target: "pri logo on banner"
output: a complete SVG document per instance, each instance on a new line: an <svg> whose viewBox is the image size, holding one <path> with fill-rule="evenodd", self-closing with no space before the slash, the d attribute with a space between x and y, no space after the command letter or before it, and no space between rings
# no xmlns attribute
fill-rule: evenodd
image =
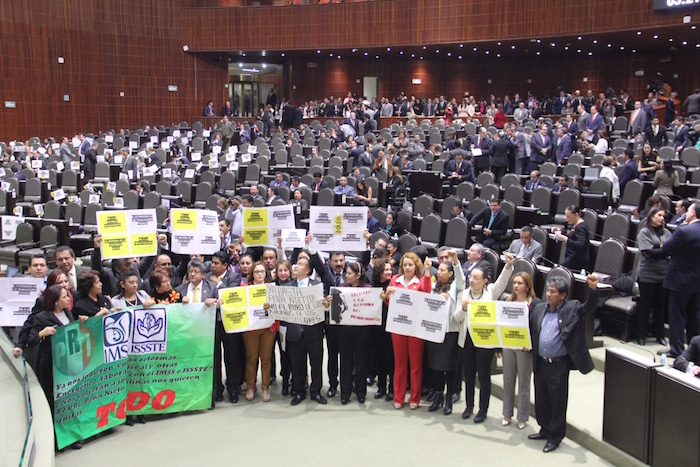
<svg viewBox="0 0 700 467"><path fill-rule="evenodd" d="M131 328L131 316L129 312L121 312L108 315L103 318L104 330L104 336L103 343L105 364L121 360L128 357L129 347L129 335Z"/></svg>
<svg viewBox="0 0 700 467"><path fill-rule="evenodd" d="M167 315L164 308L150 308L148 309L139 309L133 310L134 316L132 339L131 352L137 354L166 353L167 329Z"/></svg>

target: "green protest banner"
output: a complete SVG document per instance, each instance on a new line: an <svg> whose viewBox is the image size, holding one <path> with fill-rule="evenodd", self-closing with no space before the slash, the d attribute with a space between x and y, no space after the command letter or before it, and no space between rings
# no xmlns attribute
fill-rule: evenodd
<svg viewBox="0 0 700 467"><path fill-rule="evenodd" d="M206 307L203 303L195 304L176 304L163 307L157 306L133 310L133 330L129 362L127 414L161 414L206 409L210 408L212 402L214 333L216 306Z"/></svg>
<svg viewBox="0 0 700 467"><path fill-rule="evenodd" d="M123 423L125 417L118 418L114 412L101 423L96 423L95 416L100 407L107 405L114 407L127 397L127 363L131 317L130 312L121 312L102 317L89 319L83 323L74 322L66 326L59 326L51 339L53 356L54 423L57 445L61 449L77 441L91 437L98 433Z"/></svg>
<svg viewBox="0 0 700 467"><path fill-rule="evenodd" d="M158 414L207 409L211 404L212 393L215 308L201 304L181 304L130 309L57 328L57 333L52 336L55 410L54 425L59 449L123 423L127 414Z"/></svg>

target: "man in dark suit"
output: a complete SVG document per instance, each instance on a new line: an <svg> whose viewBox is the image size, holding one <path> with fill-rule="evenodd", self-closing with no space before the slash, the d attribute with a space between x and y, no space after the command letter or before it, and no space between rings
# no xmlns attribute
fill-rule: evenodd
<svg viewBox="0 0 700 467"><path fill-rule="evenodd" d="M653 117L650 128L647 128L644 134L645 136L644 141L649 143L653 148L658 150L659 148L668 144L668 139L667 132L665 126L660 125L658 117Z"/></svg>
<svg viewBox="0 0 700 467"><path fill-rule="evenodd" d="M492 199L489 206L484 209L474 216L470 223L472 228L481 222L482 230L473 239L486 247L494 249L500 249L501 238L505 235L509 226L509 218L508 214L501 210L501 201L498 199Z"/></svg>
<svg viewBox="0 0 700 467"><path fill-rule="evenodd" d="M490 157L492 145L492 142L488 135L486 128L482 126L478 134L472 137L471 146L472 154L476 148L481 151L481 155L474 155L474 162L475 174L477 175L483 171L489 170L490 166Z"/></svg>
<svg viewBox="0 0 700 467"><path fill-rule="evenodd" d="M634 109L630 115L629 125L629 136L634 137L638 134L644 134L647 124L647 116L642 107L642 101L636 101Z"/></svg>
<svg viewBox="0 0 700 467"><path fill-rule="evenodd" d="M598 277L590 274L586 279L590 288L585 305L576 300L565 301L569 295L569 283L561 277L552 278L547 281L546 302L535 306L530 317L530 326L532 342L533 366L535 377L535 396L537 411L537 421L541 428L539 432L527 437L534 440L547 440L543 452L550 452L556 449L566 434L566 414L568 399L569 371L575 368L585 375L595 368L587 348L585 337L585 317L595 311L599 294L597 290Z"/></svg>
<svg viewBox="0 0 700 467"><path fill-rule="evenodd" d="M496 183L500 183L501 179L505 175L508 168L510 151L515 149L515 145L506 135L502 130L497 133L495 138L492 143L491 156L491 169L495 176Z"/></svg>
<svg viewBox="0 0 700 467"><path fill-rule="evenodd" d="M75 289L77 284L77 278L80 273L91 270L88 268L74 265L75 257L75 252L68 246L63 245L56 248L55 255L55 261L57 268L61 269L68 279L71 289Z"/></svg>
<svg viewBox="0 0 700 467"><path fill-rule="evenodd" d="M135 269L137 273L139 284L142 280L138 270L130 260L125 258L111 260L111 267L107 268L103 267L101 253L102 235L96 235L93 240L94 249L91 255L91 269L100 273L100 279L103 284L103 294L113 297L121 293L120 281L121 275L129 269Z"/></svg>
<svg viewBox="0 0 700 467"><path fill-rule="evenodd" d="M530 174L530 179L526 181L525 188L526 191L532 191L538 187L539 186L541 186L540 177L540 172L537 170L533 170Z"/></svg>
<svg viewBox="0 0 700 467"><path fill-rule="evenodd" d="M223 401L224 386L228 392L230 403L238 403L238 388L242 375L241 359L242 333L225 333L220 311L216 316L214 362L214 402ZM211 262L211 271L206 275L205 280L213 284L218 294L219 289L238 287L241 281L240 274L228 270L229 264L228 256L224 250L214 253ZM222 345L224 362L227 377L225 386L222 382L221 368L222 358Z"/></svg>
<svg viewBox="0 0 700 467"><path fill-rule="evenodd" d="M634 160L635 152L630 148L626 148L624 154L624 166L621 173L619 177L619 181L621 190L621 193L624 193L624 189L627 183L632 180L637 179L639 175L638 170L638 165Z"/></svg>
<svg viewBox="0 0 700 467"><path fill-rule="evenodd" d="M700 377L700 336L695 336L690 342L688 346L679 357L675 359L673 366L676 369L685 373L688 373L688 368L692 363L692 374L696 377Z"/></svg>
<svg viewBox="0 0 700 467"><path fill-rule="evenodd" d="M670 256L669 262L663 286L669 291L668 296L670 356L674 358L681 354L684 348L683 335L685 330L688 340L700 333L700 247L700 222L697 217L700 210L700 203L694 202L688 209L685 220L688 224L679 227L675 230L672 237L663 244L662 250L664 254Z"/></svg>
<svg viewBox="0 0 700 467"><path fill-rule="evenodd" d="M450 180L449 189L450 193L454 193L454 187L464 181L468 181L475 183L474 173L472 164L468 161L465 161L461 152L455 153L455 159L448 162L444 170L444 174Z"/></svg>
<svg viewBox="0 0 700 467"><path fill-rule="evenodd" d="M444 97L445 96L440 96L437 105L435 113L435 116L439 116L444 117L445 115L445 111L447 107L447 102Z"/></svg>
<svg viewBox="0 0 700 467"><path fill-rule="evenodd" d="M286 323L287 333L286 332L287 349L290 355L292 371L292 387L294 394L290 405L297 405L306 398L305 384L306 380L306 355L308 354L311 367L311 375L310 394L311 398L320 404L326 404L327 400L320 394L323 376L323 322L312 325L303 325ZM283 285L290 287L304 287L321 284L321 281L310 279L311 269L309 262L306 258L298 258L296 265L296 280ZM327 301L323 304L328 306Z"/></svg>
<svg viewBox="0 0 700 467"><path fill-rule="evenodd" d="M85 181L92 180L95 175L95 170L97 163L97 153L98 143L94 141L91 146L85 151L84 156L84 165Z"/></svg>
<svg viewBox="0 0 700 467"><path fill-rule="evenodd" d="M371 209L368 205L367 209L368 211L367 216L367 230L368 230L370 234L372 234L380 230L381 230L381 225L379 221L373 216L372 215Z"/></svg>
<svg viewBox="0 0 700 467"><path fill-rule="evenodd" d="M329 184L324 180L322 178L321 172L315 172L313 175L314 181L311 186L312 191L317 192L325 188L330 188Z"/></svg>
<svg viewBox="0 0 700 467"><path fill-rule="evenodd" d="M282 126L285 131L290 128L294 127L295 121L295 114L296 110L291 101L288 101L281 110L282 112Z"/></svg>
<svg viewBox="0 0 700 467"><path fill-rule="evenodd" d="M600 129L604 127L604 120L602 116L598 111L597 106L591 106L591 113L590 120L587 127L587 137L593 144L597 144L599 137L598 133Z"/></svg>
<svg viewBox="0 0 700 467"><path fill-rule="evenodd" d="M550 157L552 150L552 143L551 139L547 133L548 130L546 125L541 125L539 133L533 133L531 140L530 168L534 170L538 170L541 164Z"/></svg>
<svg viewBox="0 0 700 467"><path fill-rule="evenodd" d="M665 105L665 124L668 125L675 119L675 100L679 94L675 91L672 91Z"/></svg>
<svg viewBox="0 0 700 467"><path fill-rule="evenodd" d="M578 134L578 125L576 121L574 121L573 116L572 114L568 114L566 117L566 121L564 123L564 127L570 135L574 135L574 136Z"/></svg>
<svg viewBox="0 0 700 467"><path fill-rule="evenodd" d="M673 132L674 136L672 144L678 153L682 152L684 148L690 146L689 131L688 127L684 125L682 117L677 117L674 122Z"/></svg>
<svg viewBox="0 0 700 467"><path fill-rule="evenodd" d="M478 243L473 243L467 251L467 260L462 266L463 271L466 278L469 277L471 270L478 267L486 271L490 279L493 278L493 268L490 262L484 258L484 253L485 249L484 246Z"/></svg>
<svg viewBox="0 0 700 467"><path fill-rule="evenodd" d="M556 147L556 159L557 163L561 165L566 164L566 162L573 152L573 142L570 134L562 127L559 127L556 132L558 139L558 143Z"/></svg>
<svg viewBox="0 0 700 467"><path fill-rule="evenodd" d="M564 91L560 91L560 94L558 98L556 98L553 104L553 112L556 114L561 114L562 109L564 108L566 103L569 99Z"/></svg>

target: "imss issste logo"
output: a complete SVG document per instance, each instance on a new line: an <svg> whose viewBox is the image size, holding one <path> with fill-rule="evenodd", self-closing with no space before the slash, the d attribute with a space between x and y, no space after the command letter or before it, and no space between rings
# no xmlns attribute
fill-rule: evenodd
<svg viewBox="0 0 700 467"><path fill-rule="evenodd" d="M133 310L134 316L133 316L131 352L135 354L166 353L167 331L167 316L165 308L150 308L146 309L139 309Z"/></svg>
<svg viewBox="0 0 700 467"><path fill-rule="evenodd" d="M109 363L127 358L128 356L131 325L131 314L126 311L106 315L103 320L104 327L103 346L105 363Z"/></svg>

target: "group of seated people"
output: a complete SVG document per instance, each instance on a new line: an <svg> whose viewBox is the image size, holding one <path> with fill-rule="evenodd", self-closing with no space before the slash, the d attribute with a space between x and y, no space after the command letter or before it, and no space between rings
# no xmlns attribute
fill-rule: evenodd
<svg viewBox="0 0 700 467"><path fill-rule="evenodd" d="M256 184L251 186L248 194L219 198L221 250L210 257L173 254L166 233L158 236L159 252L155 257L114 260L105 268L100 255L101 237L95 236L90 268L77 266L74 250L64 245L55 250L56 269L48 273L45 256L32 257L29 272L34 277L45 277L46 287L16 340L15 355L19 357L28 346L39 346L35 367L48 399L52 400L50 338L56 326L108 313L123 307L170 303L200 302L216 306L219 288L271 283L281 286L324 284L324 306L330 306L329 287L383 287L384 317L382 326L354 329L323 324L306 327L277 322L270 329L228 335L217 317L212 404L223 401L225 391L231 403L237 403L241 393L251 402L257 395L257 369L260 364L262 401L271 401L270 384L275 381L279 364L283 396L292 395L291 405L302 403L308 391L315 402L325 404L340 391L340 403L347 404L354 393L358 403L365 403L368 385L378 384L374 398L393 402L397 409L404 407L407 385L410 389L410 408L418 408L422 396L430 401L430 411L441 409L448 416L466 381L466 408L461 417L470 419L475 409L475 377L479 374L480 398L475 423L486 419L490 394L490 367L495 351L475 348L466 331L465 311L469 301L499 299L510 280L514 291L507 299L537 305L532 277L525 273L511 274L515 256L539 261L544 247L532 238L532 227L522 227L519 238L507 245L502 240L510 222L498 199L491 199L488 206L471 217L461 204L454 206L453 216L465 216L475 230L462 265L455 252L445 247L437 248L437 264L430 260L429 251L422 245L401 252L398 239L404 231L397 223L397 212L388 212L385 226L369 215L366 250L354 261L346 261L345 252L331 252L327 260L309 247L292 251L275 248L247 248L242 240L243 210L262 197ZM570 115L562 122L539 121L539 130L528 137L516 121L491 137L483 125L476 134L452 138L430 149L444 153L444 175L450 181L449 192L462 182L473 181L480 171L492 170L498 181L507 173L531 174L524 187L529 191L537 188L539 181L538 165L551 161L564 164L571 154L560 157L560 146L573 150ZM328 188L359 206L371 206L373 194L358 170L366 166L375 174L381 168L399 176L409 164L425 157L427 149L419 137L409 141L405 131L390 142L380 135L368 134L361 138L338 138L338 148L347 148L354 159L352 171L340 177L337 186L328 186L320 171L314 173L313 192ZM388 298L399 287L441 294L450 301L450 322L445 343L436 345L386 332ZM647 287L639 287L645 299L639 310L639 342L644 343L650 313L654 315L654 337L664 345L663 306L653 300L664 288L658 285L668 266L668 258L652 240L645 262L637 272L654 271ZM567 244L563 266L573 271L590 271L589 246L590 232L578 205L566 208L566 228L550 230L557 241ZM516 351L503 351L504 361L509 358L503 425L512 423L516 373L519 380L518 428L524 428L529 416L529 376L517 367L533 362ZM276 201L278 187L287 186L293 192L289 202L308 210L308 203L301 195L302 182L298 176L286 181L280 172L269 185L265 204ZM638 246L650 235L669 237L657 215L662 209L656 204L640 214L647 226L639 231ZM506 252L506 266L497 278L490 263L484 259L485 247ZM679 224L694 222L696 203L680 199L676 219ZM86 180L90 180L88 154L95 146L82 136L79 151ZM136 181L146 162L125 151L124 168L133 156L129 180ZM642 162L630 163L636 157L632 147L625 152L624 179L635 164L638 178ZM287 328L287 351L275 353L279 325ZM323 336L328 352L328 390L323 393ZM369 245L369 235L383 228L391 238ZM553 190L567 190L570 179L562 175ZM673 357L681 356L684 343L672 342ZM602 166L612 170L617 159L606 155ZM549 285L565 298L569 291L555 283ZM598 134L584 133L583 138L591 145ZM575 177L571 185L583 191L582 182ZM150 164L158 165L152 158L155 152L148 151ZM350 175L356 179L355 187L347 183ZM32 169L31 156L23 162ZM312 368L309 382L307 355ZM663 162L658 168L668 173ZM619 176L620 192L625 187Z"/></svg>

